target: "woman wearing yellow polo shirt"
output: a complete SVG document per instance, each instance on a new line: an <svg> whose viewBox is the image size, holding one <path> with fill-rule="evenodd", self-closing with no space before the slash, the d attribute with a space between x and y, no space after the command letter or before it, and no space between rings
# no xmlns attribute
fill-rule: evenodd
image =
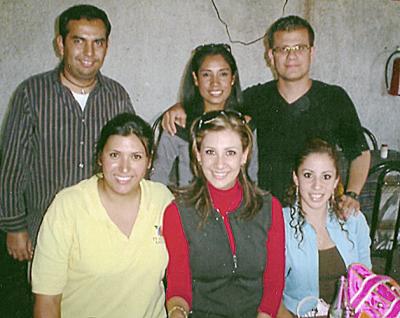
<svg viewBox="0 0 400 318"><path fill-rule="evenodd" d="M61 317L65 318L88 317L118 317L165 317L163 275L168 262L168 254L160 231L164 210L173 197L165 186L145 179L151 160L153 138L150 126L138 116L131 114L121 114L108 122L102 130L97 147L96 168L96 175L60 192L56 197L45 215L39 234L32 267L32 288L35 295L35 317Z"/></svg>

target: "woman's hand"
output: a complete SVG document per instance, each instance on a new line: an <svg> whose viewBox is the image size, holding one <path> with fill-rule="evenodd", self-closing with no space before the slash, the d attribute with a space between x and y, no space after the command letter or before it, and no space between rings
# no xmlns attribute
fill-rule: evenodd
<svg viewBox="0 0 400 318"><path fill-rule="evenodd" d="M187 302L184 298L177 296L175 296L170 298L167 302L167 306L168 318L186 318L188 317L190 308Z"/></svg>
<svg viewBox="0 0 400 318"><path fill-rule="evenodd" d="M173 135L175 134L177 130L176 131L175 123L176 123L180 126L185 127L186 123L186 113L181 103L176 103L176 104L170 107L164 114L162 119L162 123L161 123L164 130L166 130L169 134Z"/></svg>
<svg viewBox="0 0 400 318"><path fill-rule="evenodd" d="M257 318L272 318L270 315L265 313L259 312L257 316Z"/></svg>
<svg viewBox="0 0 400 318"><path fill-rule="evenodd" d="M178 310L174 310L173 313L172 311L168 317L169 318L187 318L183 312L183 311Z"/></svg>
<svg viewBox="0 0 400 318"><path fill-rule="evenodd" d="M283 303L281 303L281 304L278 311L277 316L277 318L293 318L295 317L291 312L287 310Z"/></svg>

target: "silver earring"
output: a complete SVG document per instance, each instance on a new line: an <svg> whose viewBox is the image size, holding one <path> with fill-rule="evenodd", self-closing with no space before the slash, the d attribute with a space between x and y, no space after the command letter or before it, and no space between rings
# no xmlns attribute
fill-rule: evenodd
<svg viewBox="0 0 400 318"><path fill-rule="evenodd" d="M300 204L299 193L299 189L297 185L296 184L295 197L294 204L293 206L296 212L296 214L299 214L300 212Z"/></svg>

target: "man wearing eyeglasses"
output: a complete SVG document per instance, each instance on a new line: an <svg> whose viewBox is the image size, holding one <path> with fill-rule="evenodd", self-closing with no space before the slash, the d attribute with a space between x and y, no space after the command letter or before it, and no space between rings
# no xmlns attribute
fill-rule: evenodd
<svg viewBox="0 0 400 318"><path fill-rule="evenodd" d="M354 106L348 95L341 87L327 84L310 78L310 68L314 54L314 31L307 21L297 16L282 17L273 24L266 33L269 48L267 52L270 63L276 74L277 79L248 89L244 92L245 108L248 113L253 119L257 128L259 147L259 180L261 188L270 189L280 200L284 197L292 178L291 171L295 154L303 147L305 141L311 138L318 137L338 146L350 163L349 177L346 189L346 194L342 198L343 211L347 214L360 209L358 198L367 177L370 161L369 149L358 117Z"/></svg>
<svg viewBox="0 0 400 318"><path fill-rule="evenodd" d="M244 111L251 116L257 129L259 164L258 180L261 187L270 191L282 201L292 179L292 167L295 154L302 148L307 139L318 137L338 146L350 163L349 176L345 194L341 199L344 216L360 209L358 198L367 177L370 161L369 149L357 114L354 105L348 95L341 87L324 83L310 78L310 68L314 54L314 31L307 21L297 16L286 16L273 23L266 33L269 48L266 53L277 78L278 79L251 87L244 91ZM182 121L185 117L179 109L177 104L167 112L163 122L163 127L169 131L174 132L173 122L177 119L182 126Z"/></svg>

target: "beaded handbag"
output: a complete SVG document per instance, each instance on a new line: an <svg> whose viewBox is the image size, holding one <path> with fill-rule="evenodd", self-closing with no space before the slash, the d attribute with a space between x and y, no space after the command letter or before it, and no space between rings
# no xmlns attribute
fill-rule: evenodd
<svg viewBox="0 0 400 318"><path fill-rule="evenodd" d="M395 280L388 276L375 274L362 264L355 263L349 266L348 271L347 278L341 277L340 285L337 297L335 301L330 308L329 317L379 318L385 317L388 318L400 318L400 288Z"/></svg>

